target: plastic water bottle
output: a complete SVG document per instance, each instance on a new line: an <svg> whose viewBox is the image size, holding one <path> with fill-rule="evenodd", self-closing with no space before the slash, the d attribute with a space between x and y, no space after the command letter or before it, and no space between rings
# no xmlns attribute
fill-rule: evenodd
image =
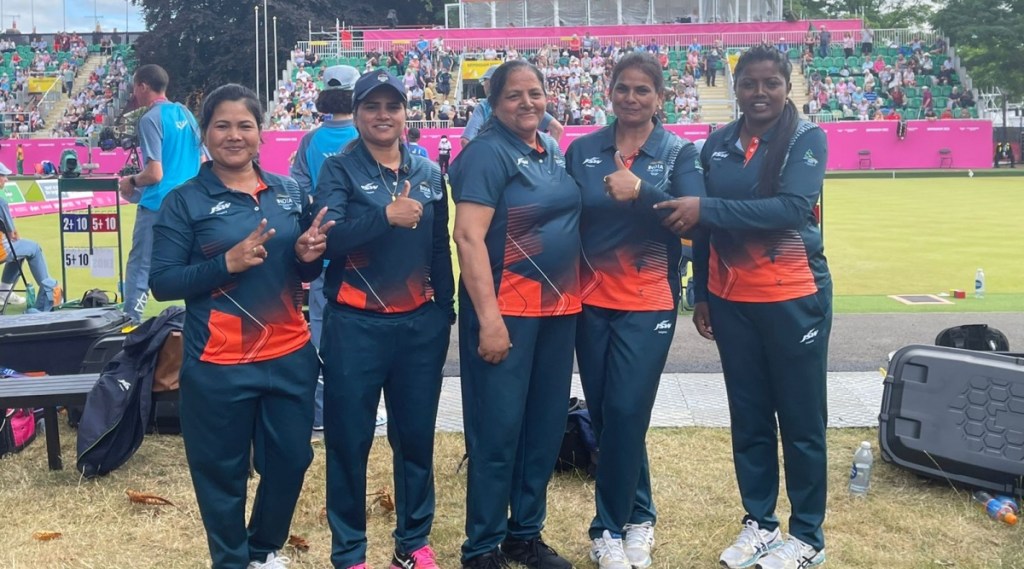
<svg viewBox="0 0 1024 569"><path fill-rule="evenodd" d="M996 498L984 491L976 491L972 496L972 500L985 511L988 516L992 519L1010 525L1015 525L1017 522L1017 517L1012 508L1006 501Z"/></svg>
<svg viewBox="0 0 1024 569"><path fill-rule="evenodd" d="M984 298L985 292L985 276L984 272L982 268L978 268L976 272L974 290L975 288L975 297L981 299L979 298Z"/></svg>
<svg viewBox="0 0 1024 569"><path fill-rule="evenodd" d="M852 496L864 497L869 492L871 471L873 462L873 458L870 442L864 441L856 451L854 455L850 476L849 491Z"/></svg>

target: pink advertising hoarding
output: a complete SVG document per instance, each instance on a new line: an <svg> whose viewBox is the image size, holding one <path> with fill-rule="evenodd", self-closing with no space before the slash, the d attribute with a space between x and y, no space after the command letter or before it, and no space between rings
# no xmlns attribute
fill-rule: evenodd
<svg viewBox="0 0 1024 569"><path fill-rule="evenodd" d="M939 149L950 149L954 168L967 168L980 169L990 167L993 144L992 123L984 120L950 120L946 121L909 121L907 136L901 141L896 134L896 123L891 121L846 121L820 124L828 136L829 146L828 170L856 170L861 168L859 150L871 150L871 168L876 169L931 169L940 167ZM288 169L288 158L295 149L303 133L297 131L265 132L261 158L262 165L271 171L285 173ZM436 158L437 143L441 135L447 135L453 146L453 159L461 148L459 138L462 129L423 129L421 142L432 158ZM668 129L690 140L706 138L710 126L702 124L668 125ZM564 149L576 138L592 131L596 127L567 127L560 145Z"/></svg>
<svg viewBox="0 0 1024 569"><path fill-rule="evenodd" d="M990 121L978 120L961 120L927 121L909 121L906 136L901 140L897 135L897 123L893 121L842 121L820 125L828 135L829 147L828 170L855 170L868 167L866 163L862 165L860 150L870 151L870 169L932 169L942 167L981 169L992 167L993 143L993 126ZM940 150L948 150L951 163L940 162Z"/></svg>
<svg viewBox="0 0 1024 569"><path fill-rule="evenodd" d="M909 121L906 137L901 140L897 135L897 124L893 121L846 121L820 124L828 137L829 147L828 170L886 169L933 169L941 167L984 169L992 166L993 127L991 122L982 120L948 120L944 121ZM30 139L19 141L7 141L0 145L0 160L14 171L16 147L20 142L25 152L25 174L34 173L34 165L43 160L49 160L59 167L60 153L67 148L75 149L82 164L88 163L88 149L74 146L74 139ZM260 157L263 167L272 172L288 174L289 160L305 131L266 131ZM460 137L462 129L423 129L421 142L432 158L436 158L438 140L445 134L452 143L453 159L461 149ZM125 164L126 153L119 149L111 152L93 151L92 160L99 168L92 173L113 174ZM12 215L34 215L56 212L56 201L36 201L23 204L11 204ZM667 125L668 129L691 141L706 138L709 128L707 124ZM93 198L75 198L65 203L66 209L79 209L91 204L95 206L108 206L114 203L112 193L97 193ZM576 138L593 131L596 127L567 127L560 145L564 150ZM870 166L864 159L863 150L870 152ZM948 151L943 154L952 163L940 161L940 151Z"/></svg>
<svg viewBox="0 0 1024 569"><path fill-rule="evenodd" d="M544 43L558 43L576 33L581 39L587 32L598 38L612 36L634 36L646 40L652 37L683 36L686 42L689 36L706 37L710 35L755 33L768 37L785 32L787 40L793 43L801 41L809 26L816 28L825 24L832 32L859 31L863 25L860 19L843 20L818 20L791 22L702 23L692 24L662 24L627 26L610 25L599 26L521 27L450 29L389 29L367 30L363 32L364 45L368 48L390 50L392 42L416 42L421 34L428 39L443 37L450 47L459 47L465 45L487 47L486 42L493 42L497 45L513 44L520 47L528 46L537 47ZM842 38L833 36L836 43Z"/></svg>

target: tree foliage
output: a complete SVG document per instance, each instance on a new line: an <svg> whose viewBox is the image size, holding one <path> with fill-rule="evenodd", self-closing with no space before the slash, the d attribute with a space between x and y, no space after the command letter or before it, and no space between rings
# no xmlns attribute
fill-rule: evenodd
<svg viewBox="0 0 1024 569"><path fill-rule="evenodd" d="M785 3L787 10L791 5L794 14L805 19L818 18L863 18L868 27L876 29L890 29L919 28L926 24L933 11L931 3L926 0L790 0Z"/></svg>
<svg viewBox="0 0 1024 569"><path fill-rule="evenodd" d="M971 76L975 87L987 89L999 87L1012 101L1024 96L1024 39L1024 1L986 0L948 0L931 19L931 24L947 36Z"/></svg>
<svg viewBox="0 0 1024 569"><path fill-rule="evenodd" d="M270 66L273 67L273 17L277 15L277 37L279 69L268 74L264 64L263 0L130 0L142 8L147 32L136 41L135 47L140 64L154 63L166 68L171 80L167 95L174 100L186 101L194 108L205 92L231 81L255 88L257 63L255 7L259 5L259 60L262 96L268 84L279 75L297 41L306 39L310 23L314 30L332 29L336 19L352 26L380 25L388 9L395 7L403 24L428 23L432 17L429 0L387 0L383 2L371 0L267 0L270 50Z"/></svg>

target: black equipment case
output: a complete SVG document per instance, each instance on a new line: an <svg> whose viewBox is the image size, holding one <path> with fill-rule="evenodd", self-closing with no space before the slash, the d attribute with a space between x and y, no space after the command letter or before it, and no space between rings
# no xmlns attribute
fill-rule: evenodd
<svg viewBox="0 0 1024 569"><path fill-rule="evenodd" d="M891 360L885 380L880 417L880 444L883 459L922 475L1004 494L1021 493L1024 482L1024 356L912 344L897 351Z"/></svg>
<svg viewBox="0 0 1024 569"><path fill-rule="evenodd" d="M0 317L0 367L10 368L20 372L45 372L50 375L79 374L92 345L105 336L120 334L122 328L128 325L130 319L115 306L6 316Z"/></svg>

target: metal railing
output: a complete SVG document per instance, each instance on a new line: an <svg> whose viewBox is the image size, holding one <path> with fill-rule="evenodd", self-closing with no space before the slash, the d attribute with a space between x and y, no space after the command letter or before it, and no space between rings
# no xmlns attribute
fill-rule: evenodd
<svg viewBox="0 0 1024 569"><path fill-rule="evenodd" d="M660 46L666 46L672 49L684 49L695 40L707 48L719 40L724 48L749 47L763 42L776 44L784 43L790 48L803 49L806 31L768 32L688 33L653 34L636 25L635 32L616 35L605 35L598 38L601 46L616 44L625 46L630 42L640 45L648 45L653 41ZM482 29L479 37L469 38L446 38L445 47L459 52L469 48L499 46L513 48L521 52L534 51L544 46L555 46L561 49L568 49L570 36L561 35L557 28L552 28L552 33L544 36L508 38L500 35L500 31L489 33ZM392 51L396 45L410 47L420 30L410 30L410 39L401 41L383 40L370 40L354 41L349 47L336 40L298 41L296 47L315 53L318 57L357 56L373 51L384 53ZM903 29L874 29L873 33L875 46L906 45L917 39L929 46L940 36L940 32ZM848 32L852 35L858 52L860 45L860 28L849 27L832 29L833 46L841 46L844 33ZM430 30L422 30L425 36Z"/></svg>

